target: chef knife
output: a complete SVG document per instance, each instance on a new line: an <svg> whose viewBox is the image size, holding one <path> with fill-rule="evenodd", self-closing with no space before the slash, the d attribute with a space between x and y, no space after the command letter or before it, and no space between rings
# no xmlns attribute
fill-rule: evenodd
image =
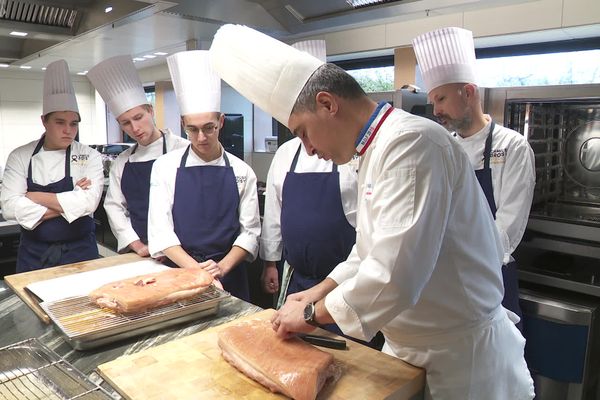
<svg viewBox="0 0 600 400"><path fill-rule="evenodd" d="M346 350L347 348L345 340L334 339L324 336L304 334L298 334L298 337L305 341L314 345L329 348L341 350Z"/></svg>

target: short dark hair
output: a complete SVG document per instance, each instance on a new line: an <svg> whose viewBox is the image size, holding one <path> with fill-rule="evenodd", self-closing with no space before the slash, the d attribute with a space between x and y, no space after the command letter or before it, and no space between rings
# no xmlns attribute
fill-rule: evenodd
<svg viewBox="0 0 600 400"><path fill-rule="evenodd" d="M317 69L308 80L298 96L291 113L310 111L316 110L316 97L317 93L324 91L346 99L357 99L367 95L356 80L343 69L334 64L326 63Z"/></svg>
<svg viewBox="0 0 600 400"><path fill-rule="evenodd" d="M42 116L43 121L46 122L48 121L51 115L59 111L52 111L54 112L50 112ZM78 121L76 122L81 122L81 117L79 113L77 111L76 113L78 117Z"/></svg>

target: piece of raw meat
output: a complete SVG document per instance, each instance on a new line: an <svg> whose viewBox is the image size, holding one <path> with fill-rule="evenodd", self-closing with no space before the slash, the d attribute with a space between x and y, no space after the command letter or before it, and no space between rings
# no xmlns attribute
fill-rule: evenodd
<svg viewBox="0 0 600 400"><path fill-rule="evenodd" d="M218 344L221 349L224 359L249 377L262 384L273 392L278 392L297 400L314 400L328 378L333 377L335 370L332 355L320 350L298 338L284 339L279 338L273 330L270 322L262 320L254 320L225 328L218 335Z"/></svg>
<svg viewBox="0 0 600 400"><path fill-rule="evenodd" d="M206 290L213 281L212 276L202 268L171 268L160 272L142 275L109 283L97 288L88 295L94 303L101 307L107 308L122 313L132 313L144 311L192 297Z"/></svg>

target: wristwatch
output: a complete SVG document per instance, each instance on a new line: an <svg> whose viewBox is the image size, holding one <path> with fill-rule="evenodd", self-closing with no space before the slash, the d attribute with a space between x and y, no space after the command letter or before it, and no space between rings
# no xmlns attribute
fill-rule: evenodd
<svg viewBox="0 0 600 400"><path fill-rule="evenodd" d="M304 319L307 324L318 327L320 325L316 322L315 317L315 303L311 302L306 305L304 309Z"/></svg>

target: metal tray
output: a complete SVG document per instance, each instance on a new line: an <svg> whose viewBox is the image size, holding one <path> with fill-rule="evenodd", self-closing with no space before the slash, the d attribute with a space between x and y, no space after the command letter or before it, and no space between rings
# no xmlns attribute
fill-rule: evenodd
<svg viewBox="0 0 600 400"><path fill-rule="evenodd" d="M76 399L81 400L93 400L114 399L104 389L89 381L87 377L53 352L36 339L29 339L0 349L0 398L11 400L43 399L56 400Z"/></svg>
<svg viewBox="0 0 600 400"><path fill-rule="evenodd" d="M72 297L52 302L42 302L41 306L65 339L72 347L78 350L90 349L98 346L150 332L180 323L217 313L221 302L230 297L230 294L212 286L204 292L187 300L156 308L147 312L131 314L119 314L107 309L100 308L96 305L86 296Z"/></svg>

